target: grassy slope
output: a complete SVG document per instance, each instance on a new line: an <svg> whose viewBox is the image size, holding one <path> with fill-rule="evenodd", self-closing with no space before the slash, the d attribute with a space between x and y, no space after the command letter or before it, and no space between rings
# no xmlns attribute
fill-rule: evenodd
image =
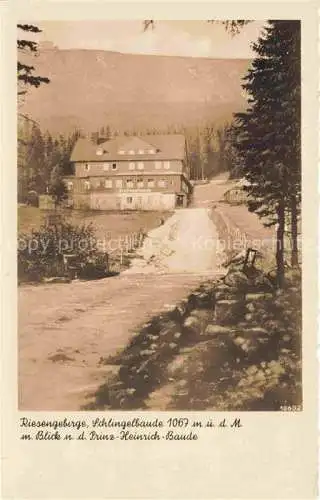
<svg viewBox="0 0 320 500"><path fill-rule="evenodd" d="M66 210L64 214L75 224L86 224L93 223L96 230L96 236L99 238L117 238L141 230L148 231L158 226L161 218L167 219L171 214L171 212L154 212L150 211L140 212L136 211L124 212L118 212L74 211ZM28 233L33 229L38 229L44 221L47 212L35 207L18 207L18 233L24 232Z"/></svg>

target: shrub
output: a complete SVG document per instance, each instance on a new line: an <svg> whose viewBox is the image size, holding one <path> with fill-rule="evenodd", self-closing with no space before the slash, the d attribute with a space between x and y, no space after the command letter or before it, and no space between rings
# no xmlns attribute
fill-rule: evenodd
<svg viewBox="0 0 320 500"><path fill-rule="evenodd" d="M67 221L62 217L58 215L54 218L48 217L44 224L37 230L32 230L30 234L20 234L18 244L18 277L20 281L39 281L45 277L61 276L65 274L65 268L63 260L64 254L72 254L84 272L84 277L90 275L90 277L96 273L101 277L102 272L106 272L106 256L97 250L93 224L74 225Z"/></svg>

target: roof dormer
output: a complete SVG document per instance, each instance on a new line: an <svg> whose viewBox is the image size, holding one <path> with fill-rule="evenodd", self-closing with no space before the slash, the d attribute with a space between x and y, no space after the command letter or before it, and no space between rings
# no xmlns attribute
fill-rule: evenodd
<svg viewBox="0 0 320 500"><path fill-rule="evenodd" d="M96 155L98 156L102 156L105 152L103 148L99 147L96 149Z"/></svg>

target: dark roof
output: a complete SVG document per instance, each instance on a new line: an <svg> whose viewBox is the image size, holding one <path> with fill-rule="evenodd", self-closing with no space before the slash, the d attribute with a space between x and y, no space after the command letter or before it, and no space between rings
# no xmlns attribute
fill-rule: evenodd
<svg viewBox="0 0 320 500"><path fill-rule="evenodd" d="M166 135L124 136L119 136L97 145L88 139L79 138L73 150L71 157L71 161L75 162L92 161L105 161L138 159L145 160L171 160L175 159L182 160L185 156L185 136L178 134ZM135 154L127 154L130 150L134 150ZM139 149L145 152L142 154L137 154ZM123 150L126 154L119 154L119 150ZM148 153L153 149L156 153ZM103 154L96 154L100 150Z"/></svg>

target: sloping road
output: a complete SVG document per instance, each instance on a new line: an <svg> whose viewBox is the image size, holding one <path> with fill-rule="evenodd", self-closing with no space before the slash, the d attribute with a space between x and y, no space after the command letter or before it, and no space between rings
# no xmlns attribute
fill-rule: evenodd
<svg viewBox="0 0 320 500"><path fill-rule="evenodd" d="M151 231L140 254L140 258L133 262L132 268L119 276L92 282L74 282L68 285L25 286L19 289L19 410L75 411L88 401L86 396L93 392L104 382L107 375L105 367L99 363L100 358L111 355L125 346L136 329L149 318L163 310L166 304L173 304L184 297L201 282L220 272L218 257L213 243L217 237L214 226L209 219L207 209L180 209L161 227ZM210 244L198 244L199 238Z"/></svg>

